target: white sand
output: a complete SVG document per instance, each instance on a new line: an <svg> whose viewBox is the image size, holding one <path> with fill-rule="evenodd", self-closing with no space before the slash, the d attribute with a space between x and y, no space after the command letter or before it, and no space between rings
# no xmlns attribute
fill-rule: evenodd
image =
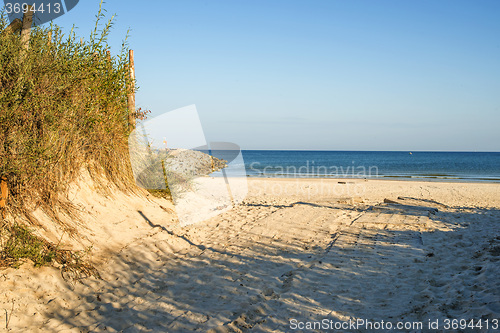
<svg viewBox="0 0 500 333"><path fill-rule="evenodd" d="M91 230L87 232L87 240L95 245L95 256L103 280L87 279L79 283L66 282L57 268L34 269L27 263L19 269L1 270L0 331L82 332L207 332L291 332L290 321L353 320L423 322L423 332L427 331L428 320L461 319L500 319L500 184L491 184L348 180L346 184L338 184L338 180L249 179L250 193L244 203L207 221L182 228L175 221L164 202L119 194L113 199L87 197L85 202L74 192L83 210L93 206L94 210L88 213ZM413 197L398 201L403 205L382 203L385 198L395 200L399 197Z"/></svg>

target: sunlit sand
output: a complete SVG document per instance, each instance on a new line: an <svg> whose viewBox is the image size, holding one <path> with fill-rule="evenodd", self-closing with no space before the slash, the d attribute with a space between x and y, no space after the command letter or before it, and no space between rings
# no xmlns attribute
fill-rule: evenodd
<svg viewBox="0 0 500 333"><path fill-rule="evenodd" d="M448 183L356 180L340 184L337 180L279 179L249 179L250 194L242 204L206 221L181 228L168 211L166 202L129 197L120 200L135 200L135 206L102 207L110 203L89 198L82 206L93 207L94 224L103 226L85 238L94 242L95 256L102 279L65 280L56 268L31 269L27 263L20 270L10 269L2 272L1 316L7 315L10 330L129 331L200 331L227 332L254 331L278 332L290 330L291 324L328 320L339 322L359 319L426 323L430 320L450 318L497 319L500 312L499 289L500 205L499 184ZM337 196L318 190L320 186L345 193ZM347 197L349 189L341 187L357 187L356 197Z"/></svg>

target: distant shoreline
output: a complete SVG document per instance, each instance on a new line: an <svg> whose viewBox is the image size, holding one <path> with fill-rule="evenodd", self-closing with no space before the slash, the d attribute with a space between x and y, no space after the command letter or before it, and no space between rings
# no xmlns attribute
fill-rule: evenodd
<svg viewBox="0 0 500 333"><path fill-rule="evenodd" d="M354 180L363 181L368 180L373 181L401 181L416 182L459 183L491 183L496 184L500 183L500 179L471 179L452 177L427 177L405 176L385 176L365 178L347 177L340 178L338 177L332 177L321 175L314 176L312 175L306 175L302 176L292 175L289 176L283 175L274 176L270 175L253 175L249 174L246 178L267 179L310 179L341 180Z"/></svg>
<svg viewBox="0 0 500 333"><path fill-rule="evenodd" d="M434 150L333 150L311 149L243 149L240 151L247 152L302 152L329 152L352 153L403 153L407 154L412 153L460 153L485 154L500 154L500 151L463 151L455 150L457 151Z"/></svg>
<svg viewBox="0 0 500 333"><path fill-rule="evenodd" d="M353 179L391 179L415 181L454 182L477 182L500 183L500 153L437 152L415 152L411 154L407 152L341 151L255 151L243 150L242 153L247 174L251 177L284 178L317 178L328 179L332 178Z"/></svg>

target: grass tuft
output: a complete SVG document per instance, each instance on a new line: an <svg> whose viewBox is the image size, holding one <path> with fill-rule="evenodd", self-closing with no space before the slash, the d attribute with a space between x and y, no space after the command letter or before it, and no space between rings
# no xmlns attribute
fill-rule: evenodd
<svg viewBox="0 0 500 333"><path fill-rule="evenodd" d="M56 256L57 252L53 246L37 237L25 226L15 224L8 228L5 227L1 229L2 235L0 237L6 238L5 242L0 251L0 266L7 266L18 267L26 258L32 261L36 267L44 266L50 264Z"/></svg>

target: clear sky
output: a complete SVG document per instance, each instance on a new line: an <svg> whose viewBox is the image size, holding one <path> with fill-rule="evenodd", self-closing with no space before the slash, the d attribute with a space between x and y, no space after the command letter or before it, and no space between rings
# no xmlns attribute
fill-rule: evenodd
<svg viewBox="0 0 500 333"><path fill-rule="evenodd" d="M135 51L136 73L140 90L137 96L137 106L150 109L153 116L191 104L196 104L208 141L231 141L246 149L400 150L500 151L500 1L435 1L277 0L235 0L113 1L104 4L108 15L117 14L110 42L113 52L118 52L127 28L131 29L130 47ZM68 29L74 24L78 27L78 34L85 37L90 34L99 1L82 0L73 10L54 22Z"/></svg>

